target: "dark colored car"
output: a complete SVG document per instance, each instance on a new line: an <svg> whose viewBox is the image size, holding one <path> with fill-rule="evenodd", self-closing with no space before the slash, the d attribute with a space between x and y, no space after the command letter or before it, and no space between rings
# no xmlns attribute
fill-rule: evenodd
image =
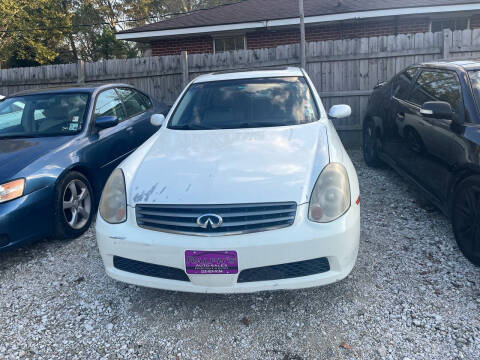
<svg viewBox="0 0 480 360"><path fill-rule="evenodd" d="M378 85L370 99L363 127L364 155L367 164L374 167L386 163L414 182L441 211L451 218L456 239L461 250L468 259L476 265L480 265L480 61L456 61L428 63L409 67L388 82Z"/></svg>
<svg viewBox="0 0 480 360"><path fill-rule="evenodd" d="M95 87L84 87L24 92L0 101L0 250L8 249L28 241L50 236L61 238L73 238L82 234L89 227L105 182L114 168L158 129L149 122L152 115L158 113L166 114L169 108L129 85L112 84Z"/></svg>

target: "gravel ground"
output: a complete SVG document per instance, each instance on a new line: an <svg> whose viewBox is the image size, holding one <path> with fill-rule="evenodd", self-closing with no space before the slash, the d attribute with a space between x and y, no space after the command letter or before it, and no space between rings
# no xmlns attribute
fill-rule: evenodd
<svg viewBox="0 0 480 360"><path fill-rule="evenodd" d="M362 241L357 266L348 278L337 284L308 290L232 296L185 294L135 287L113 281L105 275L92 229L81 238L70 242L44 241L0 256L0 359L20 358L45 359L253 359L478 359L480 355L480 271L463 258L455 243L448 220L419 196L415 189L389 169L375 170L366 167L359 151L352 151L352 157L357 167L362 193Z"/></svg>

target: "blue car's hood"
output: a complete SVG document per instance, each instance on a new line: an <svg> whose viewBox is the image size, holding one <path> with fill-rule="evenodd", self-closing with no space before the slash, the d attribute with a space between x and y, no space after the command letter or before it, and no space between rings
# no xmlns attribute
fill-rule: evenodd
<svg viewBox="0 0 480 360"><path fill-rule="evenodd" d="M32 138L4 139L0 139L0 184L8 181L14 179L18 173L29 165L47 154L55 151L60 147L72 139L71 137L46 137L42 138Z"/></svg>

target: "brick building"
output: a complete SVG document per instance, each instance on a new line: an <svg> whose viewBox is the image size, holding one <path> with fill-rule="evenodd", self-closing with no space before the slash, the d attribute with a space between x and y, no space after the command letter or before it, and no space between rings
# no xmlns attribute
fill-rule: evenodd
<svg viewBox="0 0 480 360"><path fill-rule="evenodd" d="M246 49L267 48L299 42L299 13L297 0L241 0L236 3L198 11L168 19L164 21L124 31L117 34L118 39L147 43L151 44L151 54L157 56L179 54L182 50L191 53L210 53ZM345 39L359 37L378 36L433 31L440 31L444 29L459 30L480 28L480 2L470 0L305 0L306 42Z"/></svg>

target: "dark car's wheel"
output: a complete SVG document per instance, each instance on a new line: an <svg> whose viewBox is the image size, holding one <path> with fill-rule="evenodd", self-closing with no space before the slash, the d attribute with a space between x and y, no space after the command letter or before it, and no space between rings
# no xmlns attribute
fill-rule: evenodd
<svg viewBox="0 0 480 360"><path fill-rule="evenodd" d="M379 141L375 125L373 121L369 120L364 126L363 131L363 152L365 161L368 166L373 167L378 167L382 166L382 162L378 156L378 141Z"/></svg>
<svg viewBox="0 0 480 360"><path fill-rule="evenodd" d="M76 238L83 234L89 227L93 217L94 209L94 202L92 188L87 178L83 174L73 171L66 174L59 182L55 191L54 218L54 234L55 238L66 239Z"/></svg>
<svg viewBox="0 0 480 360"><path fill-rule="evenodd" d="M480 176L472 176L463 181L458 187L455 193L455 197L453 202L452 215L453 228L456 240L462 252L466 258L476 265L480 267Z"/></svg>

